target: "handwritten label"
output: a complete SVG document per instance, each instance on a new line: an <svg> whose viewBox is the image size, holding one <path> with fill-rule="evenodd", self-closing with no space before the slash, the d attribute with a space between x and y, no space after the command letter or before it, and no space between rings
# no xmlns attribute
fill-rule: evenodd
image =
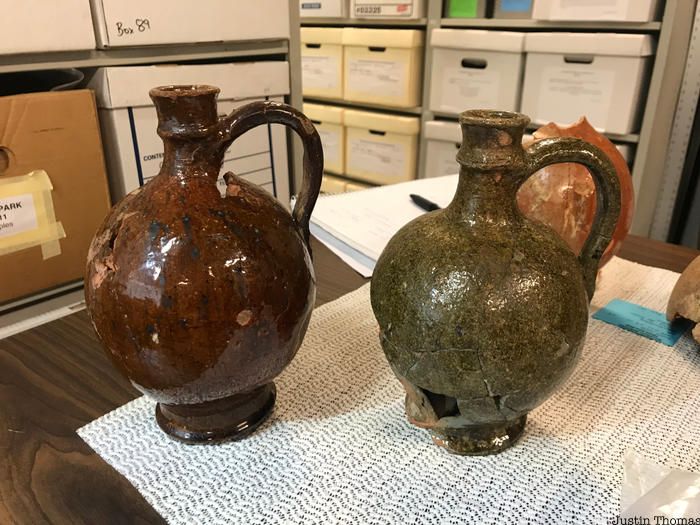
<svg viewBox="0 0 700 525"><path fill-rule="evenodd" d="M349 145L348 162L351 170L356 171L368 172L380 176L378 182L389 182L400 180L406 172L407 153L406 148L403 144L397 143L378 142L364 139L352 139Z"/></svg>
<svg viewBox="0 0 700 525"><path fill-rule="evenodd" d="M442 105L449 104L451 111L461 112L466 109L499 109L500 72L491 68L483 69L475 69L460 67L444 68L442 87Z"/></svg>
<svg viewBox="0 0 700 525"><path fill-rule="evenodd" d="M594 314L593 318L615 326L665 345L672 347L689 327L688 323L683 321L670 323L662 313L619 299L614 299Z"/></svg>
<svg viewBox="0 0 700 525"><path fill-rule="evenodd" d="M402 97L408 83L407 76L407 64L398 61L363 59L351 59L348 64L348 90L354 93L362 93L378 97Z"/></svg>
<svg viewBox="0 0 700 525"><path fill-rule="evenodd" d="M115 23L116 29L116 36L120 37L128 35L132 35L137 32L142 33L151 29L151 27L149 19L145 18L144 19L136 18L132 26L129 22L118 21Z"/></svg>
<svg viewBox="0 0 700 525"><path fill-rule="evenodd" d="M302 58L302 81L305 88L330 90L338 88L341 75L339 59L335 56L304 55Z"/></svg>
<svg viewBox="0 0 700 525"><path fill-rule="evenodd" d="M0 199L0 237L7 237L36 229L38 226L34 199L32 193L28 193Z"/></svg>
<svg viewBox="0 0 700 525"><path fill-rule="evenodd" d="M540 122L575 122L584 114L596 129L604 129L610 113L612 96L615 91L615 71L598 69L587 64L577 65L573 64L569 67L545 67L542 73L540 83L540 92L536 120Z"/></svg>
<svg viewBox="0 0 700 525"><path fill-rule="evenodd" d="M340 132L333 130L322 129L321 127L317 127L317 130L321 139L325 160L328 165L333 165L342 166L341 147L341 141Z"/></svg>
<svg viewBox="0 0 700 525"><path fill-rule="evenodd" d="M413 14L413 9L414 1L407 2L406 0L383 0L380 2L364 0L354 0L354 10L355 16L365 17L380 16L405 17L411 17Z"/></svg>

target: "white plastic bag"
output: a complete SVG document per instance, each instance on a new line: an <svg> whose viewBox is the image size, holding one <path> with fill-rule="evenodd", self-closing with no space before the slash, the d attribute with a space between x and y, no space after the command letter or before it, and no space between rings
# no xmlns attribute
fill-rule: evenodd
<svg viewBox="0 0 700 525"><path fill-rule="evenodd" d="M689 520L681 523L700 524L700 474L668 468L649 461L632 450L627 450L624 462L624 472L621 495L621 518L626 519L637 518L642 522L642 518L648 519L650 523L672 523L670 519L685 518Z"/></svg>

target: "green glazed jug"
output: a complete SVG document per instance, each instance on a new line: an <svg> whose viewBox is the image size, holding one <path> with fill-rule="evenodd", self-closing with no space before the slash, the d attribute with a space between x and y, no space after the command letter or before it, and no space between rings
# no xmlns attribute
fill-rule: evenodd
<svg viewBox="0 0 700 525"><path fill-rule="evenodd" d="M515 113L475 110L460 114L463 141L457 157L461 169L456 193L448 208L424 214L403 227L389 242L377 263L371 283L371 303L380 327L381 344L391 367L406 391L406 415L413 424L429 430L435 443L454 453L476 455L497 453L511 446L522 434L528 413L547 399L572 371L583 345L588 321L588 306L595 287L598 264L615 228L620 208L620 188L612 163L598 148L576 138L544 139L523 150L521 139L529 117ZM522 216L516 204L516 192L530 175L547 165L562 162L576 162L588 167L595 182L598 197L596 219L580 255L575 255L551 229Z"/></svg>

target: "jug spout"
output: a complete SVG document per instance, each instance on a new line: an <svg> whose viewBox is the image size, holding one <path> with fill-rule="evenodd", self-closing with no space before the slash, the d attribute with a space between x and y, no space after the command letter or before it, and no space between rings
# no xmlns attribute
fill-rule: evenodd
<svg viewBox="0 0 700 525"><path fill-rule="evenodd" d="M457 156L458 162L464 167L480 171L503 170L515 171L524 166L524 151L522 147L522 137L526 126L529 122L529 118L525 115L517 113L487 110L468 110L460 114L460 122L463 137L462 144Z"/></svg>
<svg viewBox="0 0 700 525"><path fill-rule="evenodd" d="M153 88L149 93L155 105L158 117L158 134L164 142L164 154L161 172L178 176L199 175L208 175L216 179L220 170L225 150L221 138L221 127L217 113L216 100L219 92L219 88L203 85L175 85Z"/></svg>
<svg viewBox="0 0 700 525"><path fill-rule="evenodd" d="M158 87L150 90L149 94L155 105L158 117L158 134L163 138L176 138L189 139L204 138L216 131L218 120L216 102L217 97L220 90L215 87L203 85L174 85Z"/></svg>

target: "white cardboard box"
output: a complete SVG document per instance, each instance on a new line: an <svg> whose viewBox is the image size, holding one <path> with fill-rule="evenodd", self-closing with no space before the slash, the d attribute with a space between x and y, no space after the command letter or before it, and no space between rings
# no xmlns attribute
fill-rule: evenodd
<svg viewBox="0 0 700 525"><path fill-rule="evenodd" d="M289 71L287 62L271 61L206 65L173 65L99 68L88 86L95 90L104 144L112 199L116 201L157 175L161 166L163 154L163 143L156 133L157 115L148 93L151 88L162 85L183 84L209 84L220 88L218 110L220 114L228 114L235 108L254 100L269 99L283 102L283 96L289 93ZM285 128L280 125L256 127L238 138L225 154L222 172L230 171L266 189L284 203L289 203L289 178ZM221 176L218 183L223 194L226 187Z"/></svg>
<svg viewBox="0 0 700 525"><path fill-rule="evenodd" d="M494 109L508 111L516 111L519 107L522 74L524 63L524 33L499 31L447 29L434 29L432 35L433 75L431 79L430 109L434 111L452 113L456 114L469 109Z"/></svg>
<svg viewBox="0 0 700 525"><path fill-rule="evenodd" d="M61 0L61 2L48 2L44 0L23 0L3 2L3 9L0 18L0 55L24 53L86 50L95 49L95 38L89 4L84 0Z"/></svg>
<svg viewBox="0 0 700 525"><path fill-rule="evenodd" d="M644 22L656 19L659 5L659 0L534 0L532 18L544 20L558 20L563 21L567 20L584 21L613 21Z"/></svg>
<svg viewBox="0 0 700 525"><path fill-rule="evenodd" d="M301 17L346 17L348 13L347 6L349 0L299 0Z"/></svg>
<svg viewBox="0 0 700 525"><path fill-rule="evenodd" d="M90 0L98 46L102 48L145 45L273 39L288 39L290 34L289 10L286 2L275 0L258 0L254 2L235 0L200 0L196 2L163 0Z"/></svg>
<svg viewBox="0 0 700 525"><path fill-rule="evenodd" d="M343 95L343 28L335 28L305 27L300 29L302 73L302 89L304 95L337 98L341 99Z"/></svg>
<svg viewBox="0 0 700 525"><path fill-rule="evenodd" d="M448 121L427 121L423 128L423 133L426 140L426 150L424 172L425 178L429 178L455 174L459 172L459 165L456 160L456 156L460 146L462 138L460 125L456 122Z"/></svg>
<svg viewBox="0 0 700 525"><path fill-rule="evenodd" d="M306 103L304 105L304 113L314 124L320 136L322 142L324 155L324 170L331 173L344 174L345 147L344 108L332 106Z"/></svg>
<svg viewBox="0 0 700 525"><path fill-rule="evenodd" d="M419 30L346 28L343 31L344 59L344 99L351 101L373 103L401 107L413 107L420 104L422 69L422 48L424 40L424 32Z"/></svg>
<svg viewBox="0 0 700 525"><path fill-rule="evenodd" d="M416 179L417 145L420 122L418 118L347 109L345 113L346 139L346 158L345 175L376 184L389 184Z"/></svg>
<svg viewBox="0 0 700 525"><path fill-rule="evenodd" d="M634 132L638 130L653 52L653 43L650 35L599 33L528 33L525 40L527 55L521 108L523 113L528 114L534 122L541 124L552 121L562 124L572 123L584 115L596 129L607 132L624 134Z"/></svg>
<svg viewBox="0 0 700 525"><path fill-rule="evenodd" d="M415 19L425 17L425 0L351 0L350 16L353 18L396 18Z"/></svg>

